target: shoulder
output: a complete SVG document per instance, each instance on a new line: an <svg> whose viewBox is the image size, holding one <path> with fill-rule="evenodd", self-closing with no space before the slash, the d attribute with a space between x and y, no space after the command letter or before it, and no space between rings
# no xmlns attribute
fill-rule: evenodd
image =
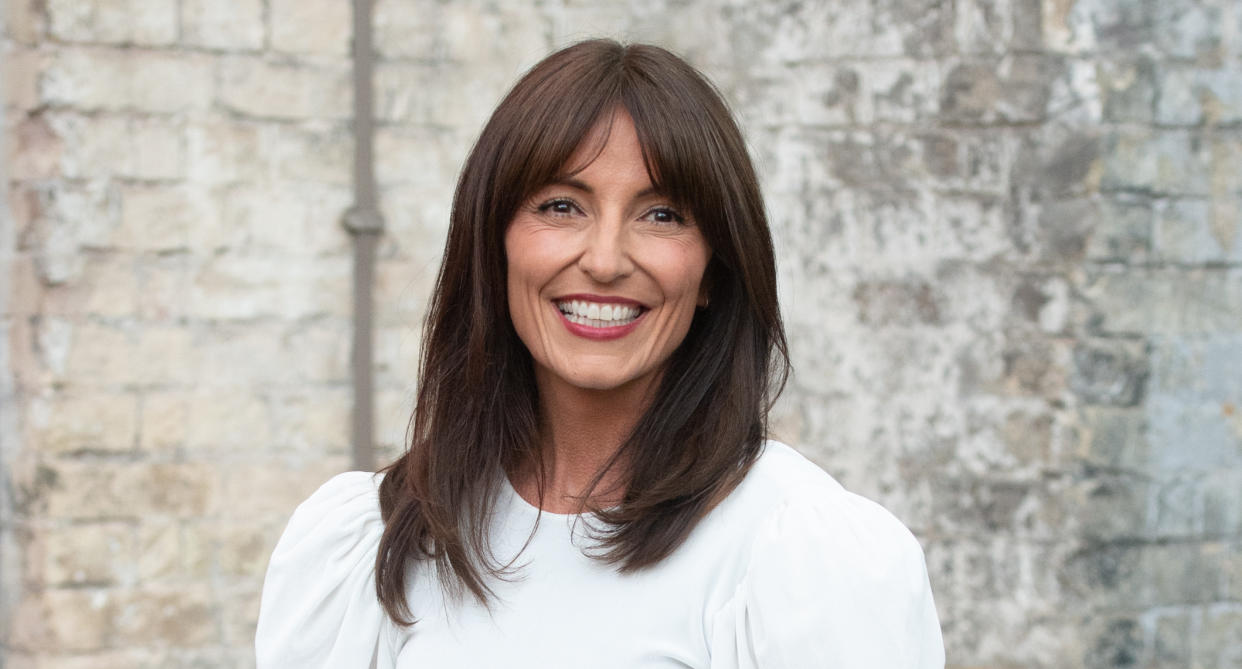
<svg viewBox="0 0 1242 669"><path fill-rule="evenodd" d="M881 505L851 492L796 451L780 442L770 442L744 482L725 503L732 505L732 515L745 517L750 541L747 564L732 600L717 614L715 635L725 637L725 646L744 647L760 662L755 666L928 667L943 666L943 647L921 546L910 531Z"/></svg>
<svg viewBox="0 0 1242 669"><path fill-rule="evenodd" d="M256 638L257 666L261 669L351 667L362 658L368 659L375 653L386 616L375 595L374 576L375 559L384 528L379 506L378 489L381 476L363 472L349 472L335 476L296 508L272 555L264 582Z"/></svg>
<svg viewBox="0 0 1242 669"><path fill-rule="evenodd" d="M746 517L754 542L752 559L763 558L772 546L805 547L804 557L822 566L859 560L873 569L918 567L922 572L923 558L921 546L904 524L880 504L848 490L817 465L788 445L775 441L768 441L762 454L738 488L723 505L725 513L735 518Z"/></svg>
<svg viewBox="0 0 1242 669"><path fill-rule="evenodd" d="M880 504L849 491L830 475L793 448L781 442L769 440L760 456L737 489L720 505L722 514L766 526L777 524L785 531L804 529L811 533L821 534L832 529L847 530L858 525L872 528L877 540L917 546L914 537L898 519Z"/></svg>

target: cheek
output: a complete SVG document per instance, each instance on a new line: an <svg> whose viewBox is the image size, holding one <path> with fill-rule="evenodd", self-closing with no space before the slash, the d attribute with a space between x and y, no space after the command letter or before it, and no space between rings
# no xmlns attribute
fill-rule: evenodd
<svg viewBox="0 0 1242 669"><path fill-rule="evenodd" d="M663 287L666 297L670 299L697 301L700 296L700 290L708 261L708 254L701 245L676 245L675 247L667 248L657 264L661 269L658 280Z"/></svg>

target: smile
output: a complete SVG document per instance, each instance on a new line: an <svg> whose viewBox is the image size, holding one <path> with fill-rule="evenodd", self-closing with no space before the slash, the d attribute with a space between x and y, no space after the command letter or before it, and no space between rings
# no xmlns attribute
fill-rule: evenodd
<svg viewBox="0 0 1242 669"><path fill-rule="evenodd" d="M609 328L625 326L633 322L641 315L643 309L640 305L609 303L601 303L575 299L556 301L556 305L567 321L576 325L592 328Z"/></svg>

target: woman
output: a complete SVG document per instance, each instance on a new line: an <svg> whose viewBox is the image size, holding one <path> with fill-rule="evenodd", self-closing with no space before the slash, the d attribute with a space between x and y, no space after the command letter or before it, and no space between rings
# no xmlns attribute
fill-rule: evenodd
<svg viewBox="0 0 1242 669"><path fill-rule="evenodd" d="M298 508L274 553L266 580L257 635L258 667L487 667L918 668L943 666L943 649L921 550L909 532L881 507L851 494L787 446L765 440L767 411L787 368L770 237L753 169L738 129L713 86L685 62L657 47L590 40L557 52L532 68L499 105L467 160L456 191L447 246L427 322L410 450L380 476L354 472L335 477Z"/></svg>

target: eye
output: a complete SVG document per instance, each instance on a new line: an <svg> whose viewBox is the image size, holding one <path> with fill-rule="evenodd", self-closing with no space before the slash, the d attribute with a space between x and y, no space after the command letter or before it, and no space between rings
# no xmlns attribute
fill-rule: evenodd
<svg viewBox="0 0 1242 669"><path fill-rule="evenodd" d="M556 216L570 216L578 214L582 211L572 200L565 198L557 198L546 201L537 208L539 212Z"/></svg>
<svg viewBox="0 0 1242 669"><path fill-rule="evenodd" d="M653 208L644 214L642 218L651 222L662 224L685 224L685 217L677 211L670 207L662 206Z"/></svg>

